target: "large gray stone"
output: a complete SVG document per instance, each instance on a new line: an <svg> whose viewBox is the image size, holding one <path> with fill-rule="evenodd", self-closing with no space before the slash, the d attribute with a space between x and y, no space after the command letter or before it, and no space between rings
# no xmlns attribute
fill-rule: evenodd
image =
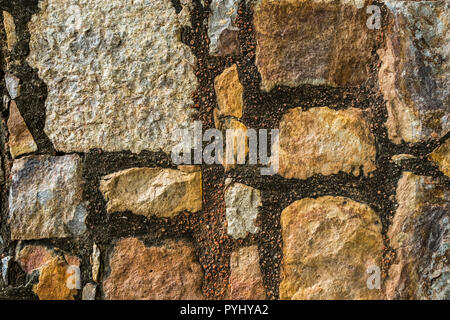
<svg viewBox="0 0 450 320"><path fill-rule="evenodd" d="M84 152L94 148L100 148L106 151L130 150L136 153L146 150L169 152L179 142L172 138L172 131L177 128L188 128L193 122L192 93L198 85L193 70L195 59L189 48L180 41L182 27L191 25L187 5L178 15L170 0L137 0L132 2L119 0L104 1L100 0L40 0L40 11L32 17L29 27L31 37L28 63L39 71L39 75L48 86L48 96L45 104L46 108L45 131L57 150L68 152ZM181 2L189 5L190 0Z"/></svg>
<svg viewBox="0 0 450 320"><path fill-rule="evenodd" d="M48 238L61 238L80 235L86 230L85 219L87 214L85 205L82 201L82 185L83 181L81 160L79 155L70 155L53 157L49 156L32 156L19 159L14 161L11 174L12 178L9 197L10 224L12 240L24 240Z"/></svg>

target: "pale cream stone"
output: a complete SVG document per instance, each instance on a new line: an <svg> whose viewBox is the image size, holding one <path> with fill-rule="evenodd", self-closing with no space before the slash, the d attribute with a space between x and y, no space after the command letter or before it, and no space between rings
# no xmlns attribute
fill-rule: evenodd
<svg viewBox="0 0 450 320"><path fill-rule="evenodd" d="M179 143L172 135L174 130L188 128L192 125L195 112L192 106L192 92L197 88L197 80L194 73L195 58L188 47L180 41L183 26L190 26L189 1L183 1L182 11L177 14L171 2L166 0L142 0L130 2L119 0L40 0L38 13L33 15L28 26L31 38L28 63L39 71L39 77L48 85L48 96L45 103L46 111L45 132L58 151L69 152L87 152L91 149L98 148L108 151L130 150L136 154L144 150L171 152L172 148Z"/></svg>

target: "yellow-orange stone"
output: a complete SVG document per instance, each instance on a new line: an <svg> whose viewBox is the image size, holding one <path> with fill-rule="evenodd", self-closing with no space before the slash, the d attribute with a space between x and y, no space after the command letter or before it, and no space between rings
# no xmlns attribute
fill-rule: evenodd
<svg viewBox="0 0 450 320"><path fill-rule="evenodd" d="M33 286L33 290L38 296L40 300L74 300L74 296L78 293L76 289L69 289L68 281L72 274L68 270L69 265L67 263L62 257L57 257L40 270L39 283Z"/></svg>
<svg viewBox="0 0 450 320"><path fill-rule="evenodd" d="M16 28L13 16L8 12L7 11L3 11L3 21L6 33L8 49L11 51L17 42Z"/></svg>
<svg viewBox="0 0 450 320"><path fill-rule="evenodd" d="M107 213L120 212L129 210L135 214L147 216L173 217L181 212L186 211L193 213L200 211L202 208L202 186L201 171L192 171L196 169L186 166L178 170L162 168L131 168L113 173L102 178L100 182L100 190L107 201Z"/></svg>
<svg viewBox="0 0 450 320"><path fill-rule="evenodd" d="M244 164L247 155L249 150L249 141L247 136L248 128L241 122L233 118L224 118L226 119L219 120L218 129L224 131L225 148L223 156L222 163L226 171L228 171L236 166L236 164ZM228 157L230 157L230 161L228 161Z"/></svg>
<svg viewBox="0 0 450 320"><path fill-rule="evenodd" d="M450 177L450 139L447 139L446 142L439 147L430 154L428 158L439 166L440 171L442 171L446 176Z"/></svg>

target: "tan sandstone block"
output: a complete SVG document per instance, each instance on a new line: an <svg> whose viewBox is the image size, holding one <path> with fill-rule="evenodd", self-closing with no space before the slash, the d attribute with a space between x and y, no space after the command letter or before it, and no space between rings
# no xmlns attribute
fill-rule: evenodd
<svg viewBox="0 0 450 320"><path fill-rule="evenodd" d="M136 214L143 215L147 217L153 216L162 217L173 217L184 210L193 213L202 210L202 180L200 171L190 172L185 172L180 170L157 168L133 168L113 173L102 178L100 182L100 189L107 203L107 213L116 212L130 211Z"/></svg>
<svg viewBox="0 0 450 320"><path fill-rule="evenodd" d="M111 274L104 282L103 287L106 299L115 300L196 300L204 299L201 289L203 276L202 269L197 261L193 247L183 241L168 241L160 246L146 247L143 242L135 238L127 238L117 242L110 261Z"/></svg>
<svg viewBox="0 0 450 320"><path fill-rule="evenodd" d="M316 199L307 198L295 202L283 210L281 217L283 244L283 260L280 290L280 299L380 299L384 296L381 290L369 290L367 286L367 271L370 266L381 266L383 242L381 231L382 226L378 217L368 206L343 197L336 197L327 196Z"/></svg>

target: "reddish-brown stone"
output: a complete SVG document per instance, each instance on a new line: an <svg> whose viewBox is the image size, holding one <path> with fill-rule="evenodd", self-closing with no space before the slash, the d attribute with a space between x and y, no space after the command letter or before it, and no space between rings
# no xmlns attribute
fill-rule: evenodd
<svg viewBox="0 0 450 320"><path fill-rule="evenodd" d="M106 299L119 300L129 300L133 299L144 300L156 300L161 299L166 300L203 299L201 288L203 275L202 270L196 259L193 247L184 241L168 241L160 246L146 247L143 242L135 238L129 238L118 241L110 260L111 273L104 283L103 287Z"/></svg>
<svg viewBox="0 0 450 320"><path fill-rule="evenodd" d="M230 286L230 291L229 298L236 300L264 300L266 297L262 279L262 276L259 263L259 257L258 248L254 246L242 248L232 253L230 267L231 267Z"/></svg>
<svg viewBox="0 0 450 320"><path fill-rule="evenodd" d="M75 284L73 276L73 272L70 272L68 263L61 257L55 257L51 262L44 266L40 272L39 281L36 285L33 286L33 290L38 296L40 300L73 300L77 292L77 291L74 287Z"/></svg>

